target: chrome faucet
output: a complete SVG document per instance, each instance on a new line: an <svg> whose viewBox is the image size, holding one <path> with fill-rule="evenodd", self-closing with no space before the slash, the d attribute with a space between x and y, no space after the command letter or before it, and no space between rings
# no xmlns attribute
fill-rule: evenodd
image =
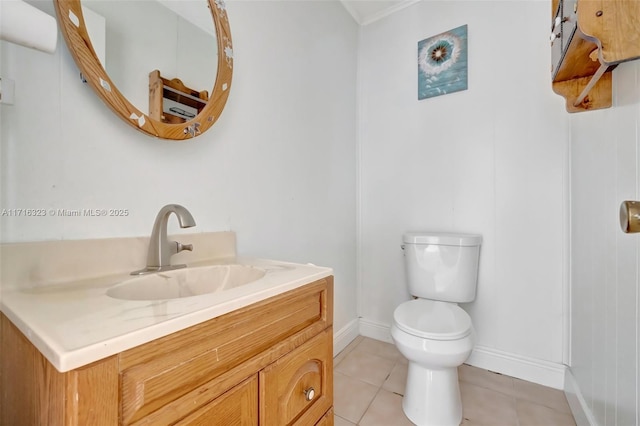
<svg viewBox="0 0 640 426"><path fill-rule="evenodd" d="M161 208L156 217L150 239L147 261L147 266L143 269L131 272L131 275L139 275L169 270L178 269L186 267L184 264L175 265L171 265L170 260L171 256L184 250L192 251L193 247L191 244L185 245L175 241L169 241L167 237L167 231L168 219L173 212L178 220L181 228L188 228L196 225L195 220L187 209L180 205L174 204L170 204Z"/></svg>

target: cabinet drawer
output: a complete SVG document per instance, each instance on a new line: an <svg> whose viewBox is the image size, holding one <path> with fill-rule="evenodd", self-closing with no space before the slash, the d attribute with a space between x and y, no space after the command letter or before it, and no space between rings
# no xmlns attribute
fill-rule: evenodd
<svg viewBox="0 0 640 426"><path fill-rule="evenodd" d="M258 426L258 378L256 374L233 388L192 414L177 423L176 426L223 426L233 425L244 426Z"/></svg>
<svg viewBox="0 0 640 426"><path fill-rule="evenodd" d="M265 426L272 425L276 426L293 425L311 425L316 423L331 407L333 403L333 387L332 328L329 328L295 350L281 358L260 372L260 424Z"/></svg>

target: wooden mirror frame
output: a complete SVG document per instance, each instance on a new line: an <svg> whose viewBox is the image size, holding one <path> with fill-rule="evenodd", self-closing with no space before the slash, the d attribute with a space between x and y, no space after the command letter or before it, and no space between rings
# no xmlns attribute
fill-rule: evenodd
<svg viewBox="0 0 640 426"><path fill-rule="evenodd" d="M153 119L133 105L117 88L100 62L94 50L87 31L81 6L81 0L53 0L60 27L68 48L81 72L82 77L113 112L130 125L143 133L163 139L178 140L190 139L208 130L218 119L226 103L231 86L233 66L233 53L230 29L224 0L207 0L215 27L218 50L218 65L215 83L206 106L193 118L184 123L172 124Z"/></svg>

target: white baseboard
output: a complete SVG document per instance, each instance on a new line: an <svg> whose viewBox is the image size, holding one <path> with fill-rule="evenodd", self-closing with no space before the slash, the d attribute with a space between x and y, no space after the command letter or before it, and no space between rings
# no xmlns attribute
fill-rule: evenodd
<svg viewBox="0 0 640 426"><path fill-rule="evenodd" d="M477 345L466 363L481 368L531 382L561 390L563 390L564 386L566 366L562 364L527 357Z"/></svg>
<svg viewBox="0 0 640 426"><path fill-rule="evenodd" d="M358 323L358 319L356 318L336 332L334 332L333 343L333 355L334 357L339 353L351 342L358 337L359 333Z"/></svg>
<svg viewBox="0 0 640 426"><path fill-rule="evenodd" d="M371 338L376 340L383 341L389 343L393 343L393 341L390 332L390 326L386 324L376 322L360 318L359 327L360 335Z"/></svg>
<svg viewBox="0 0 640 426"><path fill-rule="evenodd" d="M583 396L576 380L572 373L570 368L566 369L564 391L573 415L577 426L597 426L597 423Z"/></svg>
<svg viewBox="0 0 640 426"><path fill-rule="evenodd" d="M566 368L563 364L550 362L526 357L482 346L476 346L466 363L484 369L557 389L564 390L565 382L565 372ZM386 342L393 343L390 333L390 326L361 318L359 324L360 335Z"/></svg>

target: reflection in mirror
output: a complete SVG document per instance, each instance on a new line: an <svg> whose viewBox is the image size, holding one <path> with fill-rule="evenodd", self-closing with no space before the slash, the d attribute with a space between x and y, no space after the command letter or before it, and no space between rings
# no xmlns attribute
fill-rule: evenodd
<svg viewBox="0 0 640 426"><path fill-rule="evenodd" d="M214 85L218 58L214 24L206 1L118 1L115 8L113 0L83 0L82 7L88 32L97 55L112 81L129 101L143 112L150 113L149 96L149 80L151 71L159 70L163 78L170 80L177 78L186 86L197 92L206 91L208 97ZM170 106L175 111L186 110L177 106ZM194 111L190 111L186 118L193 118L197 113L190 116ZM104 38L104 45L98 44Z"/></svg>
<svg viewBox="0 0 640 426"><path fill-rule="evenodd" d="M195 136L209 128L218 118L228 98L233 64L233 50L224 0L133 0L129 1L95 0L78 0L58 0L54 2L60 22L60 26L70 51L82 73L94 90L122 119L145 133L168 139L183 139ZM178 89L185 93L170 94L172 103L164 108L178 113L170 120L162 110L162 106L155 108L154 84L164 87L164 97ZM189 109L194 102L199 106L195 109ZM160 112L154 115L154 108Z"/></svg>

